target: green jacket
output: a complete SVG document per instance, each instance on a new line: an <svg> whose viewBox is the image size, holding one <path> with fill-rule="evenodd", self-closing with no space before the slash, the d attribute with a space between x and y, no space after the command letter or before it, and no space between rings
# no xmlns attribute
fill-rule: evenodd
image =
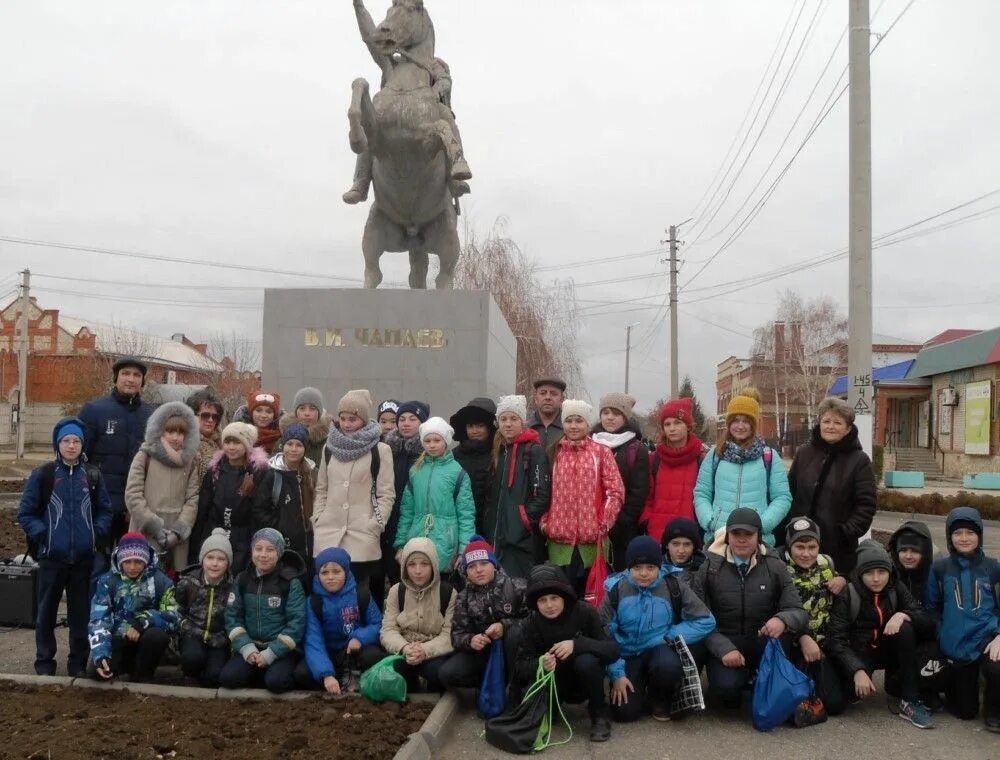
<svg viewBox="0 0 1000 760"><path fill-rule="evenodd" d="M426 537L432 540L437 550L442 571L451 569L453 561L475 533L476 510L469 477L449 450L440 457L424 456L419 463L410 469L409 481L404 491L400 509L400 519L393 548L400 549L412 538Z"/></svg>
<svg viewBox="0 0 1000 760"><path fill-rule="evenodd" d="M306 616L306 597L300 578L305 570L304 561L294 552L286 550L275 570L264 576L259 576L253 566L240 573L233 585L225 614L226 629L234 652L242 655L245 659L255 652L261 652L268 664L289 654L299 646L304 637Z"/></svg>

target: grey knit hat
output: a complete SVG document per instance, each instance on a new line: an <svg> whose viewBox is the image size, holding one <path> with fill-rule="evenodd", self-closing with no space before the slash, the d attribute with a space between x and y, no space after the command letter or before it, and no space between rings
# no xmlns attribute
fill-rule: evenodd
<svg viewBox="0 0 1000 760"><path fill-rule="evenodd" d="M860 577L866 572L873 569L880 568L892 572L893 567L891 559L887 551L877 542L871 539L867 539L860 542L856 551L857 560L856 569L857 576Z"/></svg>
<svg viewBox="0 0 1000 760"><path fill-rule="evenodd" d="M635 398L628 394L622 393L608 393L601 397L599 404L598 410L602 411L607 408L615 410L619 412L627 419L631 417L636 402Z"/></svg>
<svg viewBox="0 0 1000 760"><path fill-rule="evenodd" d="M212 532L209 537L204 540L199 552L199 562L202 562L207 554L212 551L222 551L226 556L228 561L231 565L233 561L233 550L226 530L222 528L215 528Z"/></svg>
<svg viewBox="0 0 1000 760"><path fill-rule="evenodd" d="M301 406L308 404L313 406L322 413L325 408L324 398L322 392L314 387L304 387L296 392L293 401L292 410L296 410Z"/></svg>

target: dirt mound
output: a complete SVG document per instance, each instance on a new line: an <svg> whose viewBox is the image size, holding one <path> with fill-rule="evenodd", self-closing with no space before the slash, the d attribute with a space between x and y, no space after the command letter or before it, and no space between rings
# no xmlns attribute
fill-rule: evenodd
<svg viewBox="0 0 1000 760"><path fill-rule="evenodd" d="M411 733L418 731L433 706L427 703L375 705L361 698L334 698L317 695L302 701L201 700L150 696L136 693L69 688L58 686L40 687L0 682L0 735L7 737L0 749L0 760L49 757L61 760L90 760L94 758L121 758L127 760L146 760L218 757L264 759L322 757L326 760L377 760L391 758Z"/></svg>
<svg viewBox="0 0 1000 760"><path fill-rule="evenodd" d="M25 550L25 535L16 521L16 509L0 507L0 559L7 559L21 553Z"/></svg>

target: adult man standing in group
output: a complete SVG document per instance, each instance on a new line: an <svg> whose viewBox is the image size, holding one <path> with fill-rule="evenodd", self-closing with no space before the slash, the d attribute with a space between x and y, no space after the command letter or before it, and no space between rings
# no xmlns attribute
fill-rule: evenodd
<svg viewBox="0 0 1000 760"><path fill-rule="evenodd" d="M561 417L561 411L567 385L561 378L550 377L537 379L534 383L533 405L535 410L527 426L538 432L543 447L547 450L563 436Z"/></svg>
<svg viewBox="0 0 1000 760"><path fill-rule="evenodd" d="M94 562L92 584L108 568L108 552L127 529L128 521L124 499L126 481L131 462L143 441L146 424L154 407L141 400L141 393L148 367L136 357L122 357L113 364L113 387L110 395L87 402L78 416L86 425L86 455L88 461L100 467L111 502L113 513L112 525L108 546L98 547Z"/></svg>

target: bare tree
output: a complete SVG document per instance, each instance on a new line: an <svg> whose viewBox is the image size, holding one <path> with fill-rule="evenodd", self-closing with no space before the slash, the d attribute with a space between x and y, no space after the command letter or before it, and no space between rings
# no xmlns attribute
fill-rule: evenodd
<svg viewBox="0 0 1000 760"><path fill-rule="evenodd" d="M212 336L209 346L209 352L222 366L222 372L212 377L207 377L205 382L213 387L222 402L227 413L231 416L240 405L244 403L249 392L260 388L261 346L260 341L232 332L218 332Z"/></svg>
<svg viewBox="0 0 1000 760"><path fill-rule="evenodd" d="M455 288L490 291L517 339L516 391L528 394L533 378L549 374L561 376L571 387L580 387L583 383L576 337L577 304L572 281L558 280L543 283L538 279L535 266L506 233L506 219L498 218L485 239L480 241L467 223L464 232L465 242L455 277Z"/></svg>

